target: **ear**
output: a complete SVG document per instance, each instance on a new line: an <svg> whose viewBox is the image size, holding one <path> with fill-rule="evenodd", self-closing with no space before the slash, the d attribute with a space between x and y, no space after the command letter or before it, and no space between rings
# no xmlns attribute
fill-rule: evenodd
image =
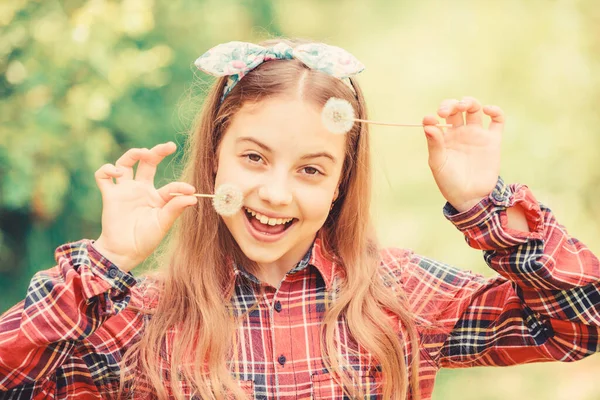
<svg viewBox="0 0 600 400"><path fill-rule="evenodd" d="M336 187L333 198L332 202L335 202L337 199L339 195L339 187L340 186Z"/></svg>

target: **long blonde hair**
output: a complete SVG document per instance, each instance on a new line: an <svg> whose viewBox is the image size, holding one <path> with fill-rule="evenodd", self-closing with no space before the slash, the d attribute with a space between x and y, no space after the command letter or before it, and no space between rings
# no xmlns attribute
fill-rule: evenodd
<svg viewBox="0 0 600 400"><path fill-rule="evenodd" d="M122 383L136 374L136 390L143 388L159 399L167 398L168 394L164 387L164 379L170 380L175 398L184 398L176 381L184 379L196 395L204 399L244 396L227 367L227 358L231 355L236 327L223 294L230 280L231 261L250 264L209 202L199 202L196 210L186 210L171 233L161 263L166 269L161 280L160 300L140 340L129 349L124 358L121 376ZM335 339L339 321L344 320L357 343L369 352L377 362L383 376L383 396L387 399L406 399L409 387L409 369L412 398L419 398L418 372L419 352L417 329L407 306L399 294L385 287L379 275L380 254L371 225L369 212L371 191L369 136L367 124L356 124L347 135L346 155L339 188L339 196L327 220L318 233L326 253L342 265L345 273L335 300L326 311L323 320L323 359L337 381L343 384L345 393L355 396L362 395L360 388L353 387L351 375L337 351ZM219 144L234 114L247 102L259 102L264 98L301 93L304 99L322 107L331 96L348 100L356 110L358 118L367 118L367 113L362 91L355 80L351 80L355 94L339 79L308 68L296 60L275 60L264 63L246 75L220 103L226 78L219 78L211 90L187 143L184 167L181 179L195 186L200 193L210 193L214 191L216 157ZM169 376L163 376L157 361L162 359L167 335L174 327L176 332L170 351ZM389 314L396 315L400 325L391 324ZM405 354L404 345L409 343L410 355ZM413 361L407 369L405 356ZM286 41L292 46L298 42Z"/></svg>

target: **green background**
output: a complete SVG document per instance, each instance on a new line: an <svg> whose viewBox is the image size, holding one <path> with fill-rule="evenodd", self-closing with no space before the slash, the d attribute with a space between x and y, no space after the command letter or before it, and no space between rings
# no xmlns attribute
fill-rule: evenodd
<svg viewBox="0 0 600 400"><path fill-rule="evenodd" d="M53 250L62 243L99 236L101 200L92 174L104 163L114 162L125 149L135 146L146 147L172 139L180 145L211 79L194 70L192 61L211 46L230 40L256 41L275 35L310 38L347 48L368 67L360 77L373 119L418 123L425 114L434 113L441 99L469 95L503 107L508 117L504 135L502 174L506 181L529 184L539 200L550 206L564 226L597 252L600 248L600 145L600 8L596 1L509 0L449 1L198 0L54 1L9 0L0 3L0 313L23 298L32 273L53 266ZM410 248L422 254L491 276L478 251L468 249L459 233L441 215L443 201L430 174L422 129L373 127L375 183L373 215L383 244ZM600 399L600 358L592 357L574 364L544 364L505 368L480 368L440 372L434 399ZM169 182L178 169L179 153L163 162L156 184Z"/></svg>

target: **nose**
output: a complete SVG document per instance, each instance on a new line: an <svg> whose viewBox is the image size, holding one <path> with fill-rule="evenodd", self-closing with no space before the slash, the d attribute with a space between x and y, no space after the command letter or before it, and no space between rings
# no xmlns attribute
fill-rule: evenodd
<svg viewBox="0 0 600 400"><path fill-rule="evenodd" d="M292 200L292 194L288 187L284 179L278 179L272 176L258 188L258 195L260 199L274 206L282 206L289 205Z"/></svg>

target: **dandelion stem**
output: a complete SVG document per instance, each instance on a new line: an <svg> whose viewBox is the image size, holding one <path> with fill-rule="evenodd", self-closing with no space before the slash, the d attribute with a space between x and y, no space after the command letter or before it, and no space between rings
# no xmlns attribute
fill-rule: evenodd
<svg viewBox="0 0 600 400"><path fill-rule="evenodd" d="M413 124L393 123L387 122L377 121L362 119L358 119L354 118L353 121L358 122L362 122L377 125L393 126L408 127L422 127L425 125L421 124ZM450 124L437 124L434 126L441 127L452 127L452 125Z"/></svg>
<svg viewBox="0 0 600 400"><path fill-rule="evenodd" d="M197 197L211 198L213 198L217 195L211 194L201 194L195 193L197 194L190 194ZM174 196L182 196L186 194L175 192L173 193L169 193L169 195Z"/></svg>

